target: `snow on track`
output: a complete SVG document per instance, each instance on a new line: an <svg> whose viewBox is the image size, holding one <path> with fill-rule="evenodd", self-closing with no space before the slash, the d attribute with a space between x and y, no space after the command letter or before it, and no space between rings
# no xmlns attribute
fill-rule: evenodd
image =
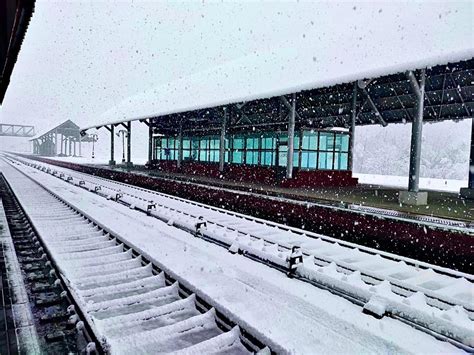
<svg viewBox="0 0 474 355"><path fill-rule="evenodd" d="M194 294L185 295L178 281L171 283L163 271L157 273L152 264L135 255L125 246L74 210L64 204L32 181L25 177L19 177L23 186L21 199L24 208L62 273L68 281L76 299L101 339L110 347L113 353L150 353L160 349L161 353L177 352L189 353L198 348L204 353L221 353L246 354L251 352L240 342L241 335L238 326L227 332L223 331L217 321L214 308L202 312ZM61 222L57 223L60 215Z"/></svg>
<svg viewBox="0 0 474 355"><path fill-rule="evenodd" d="M205 286L209 292L209 286L213 284L213 280L220 280L217 288L210 288L212 295L226 294L225 298L220 298L229 309L238 308L241 313L256 323L271 325L269 329L264 333L273 337L277 336L289 340L293 348L306 349L313 349L315 344L319 344L319 349L330 351L338 350L342 352L357 350L367 352L374 351L378 352L387 350L399 352L410 351L416 351L420 346L429 348L438 343L433 339L427 342L427 336L417 331L412 335L408 329L413 329L388 318L377 320L368 316L363 316L358 308L353 305L348 308L346 301L325 293L313 287L287 279L283 276L278 277L279 282L288 283L288 289L275 289L271 297L266 296L258 303L256 298L242 309L241 305L242 299L229 296L238 291L239 286L232 281L237 270L229 269L224 279L214 272L207 274L210 284ZM30 168L24 167L20 168L33 178L51 187L69 201L75 201L95 215L102 216L106 220L128 230L126 221L138 220L132 222L134 233L125 233L140 249L146 248L150 253L173 263L177 259L170 254L170 246L180 239L184 242L175 252L183 251L183 244L186 259L174 265L177 269L182 268L187 276L196 277L195 273L189 273L189 266L196 264L198 275L202 277L203 268L198 269L200 263L207 264L212 261L207 259L205 254L199 256L199 252L193 249L193 255L186 251L188 242L194 246L202 246L206 243L172 227L164 226L165 233L172 233L163 239L156 235L156 230L163 231L163 227L158 227L161 222L148 218L140 219L138 213L124 207L119 204L102 199L97 195L84 192L51 176ZM322 301L325 306L315 313L315 309L304 305L307 315L313 314L311 318L296 320L300 317L296 314L291 315L294 319L288 318L288 310L301 309L300 301L291 300L279 305L278 300L283 297L288 299L287 293L304 295L306 301L319 305ZM260 277L274 275L275 271L257 263L238 257L234 259L224 255L220 260L225 271L229 262L234 263L238 261L239 266L246 265ZM291 322L286 323L284 332L275 327L279 323L265 321L265 314L272 314L269 309L273 309L281 316L269 318L277 320L283 315ZM268 290L268 279L249 279L246 275L244 285L252 285L251 289L264 287ZM239 295L251 295L253 291L246 288L245 292ZM305 294L314 294L318 295L307 299ZM455 351L451 348L431 351ZM367 329L371 335L363 333L362 329ZM214 258L218 256L217 251L212 254ZM386 339L391 339L387 348ZM161 241L157 244L152 240L156 239ZM240 279L243 275L239 271ZM337 312L337 321L334 317ZM416 338L416 342L410 341ZM159 251L164 248L163 252Z"/></svg>
<svg viewBox="0 0 474 355"><path fill-rule="evenodd" d="M451 304L461 305L469 310L474 312L474 284L474 276L376 250L322 235L247 216L149 190L47 164L41 163L36 165L46 171L64 173L63 179L72 178L71 182L93 190L97 185L101 189L100 193L114 199L121 194L120 200L132 206L146 210L152 201L156 206L151 212L152 215L162 216L176 223L180 221L191 220L202 216L207 223L207 228L203 232L227 242L234 242L236 238L243 245L257 241L284 247L281 259L285 259L293 245L301 246L306 253L314 257L318 266L326 266L332 262L345 269L359 272L377 280L387 280L400 289L407 289L414 292L420 291L430 297L442 300Z"/></svg>

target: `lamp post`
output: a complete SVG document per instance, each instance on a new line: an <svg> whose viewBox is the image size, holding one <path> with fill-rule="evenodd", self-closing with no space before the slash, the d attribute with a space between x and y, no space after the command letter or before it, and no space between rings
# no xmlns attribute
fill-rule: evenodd
<svg viewBox="0 0 474 355"><path fill-rule="evenodd" d="M119 130L119 132L117 134L118 137L122 136L122 153L123 151L122 158L122 163L125 164L125 138L128 137L128 133L127 130L121 129L123 130Z"/></svg>
<svg viewBox="0 0 474 355"><path fill-rule="evenodd" d="M91 135L93 145L92 150L92 159L96 158L95 157L95 141L98 140L98 135L96 134L91 134L90 137Z"/></svg>

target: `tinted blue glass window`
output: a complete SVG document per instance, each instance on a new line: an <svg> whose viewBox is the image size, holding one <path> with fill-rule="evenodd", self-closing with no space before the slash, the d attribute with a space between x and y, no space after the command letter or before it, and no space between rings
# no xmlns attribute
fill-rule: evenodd
<svg viewBox="0 0 474 355"><path fill-rule="evenodd" d="M298 149L299 149L299 144L300 138L299 136L295 136L294 139L294 143L293 145L295 150Z"/></svg>
<svg viewBox="0 0 474 355"><path fill-rule="evenodd" d="M294 167L298 167L299 165L299 153L297 152L293 154L293 165Z"/></svg>
<svg viewBox="0 0 474 355"><path fill-rule="evenodd" d="M341 151L346 152L348 152L349 148L349 135L345 134L341 136Z"/></svg>
<svg viewBox="0 0 474 355"><path fill-rule="evenodd" d="M233 148L235 149L239 149L239 150L244 148L244 142L243 138L234 138L233 143Z"/></svg>
<svg viewBox="0 0 474 355"><path fill-rule="evenodd" d="M232 155L232 162L234 163L241 164L242 162L242 155L243 155L241 151L234 151Z"/></svg>
<svg viewBox="0 0 474 355"><path fill-rule="evenodd" d="M253 165L258 163L258 152L256 151L247 151L246 154L246 164Z"/></svg>

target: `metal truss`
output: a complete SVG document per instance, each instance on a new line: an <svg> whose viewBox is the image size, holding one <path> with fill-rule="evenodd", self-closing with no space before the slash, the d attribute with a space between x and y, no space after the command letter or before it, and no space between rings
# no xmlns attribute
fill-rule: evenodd
<svg viewBox="0 0 474 355"><path fill-rule="evenodd" d="M35 136L35 131L34 126L27 125L23 125L7 124L2 123L1 125L0 123L0 136L19 137L31 137Z"/></svg>

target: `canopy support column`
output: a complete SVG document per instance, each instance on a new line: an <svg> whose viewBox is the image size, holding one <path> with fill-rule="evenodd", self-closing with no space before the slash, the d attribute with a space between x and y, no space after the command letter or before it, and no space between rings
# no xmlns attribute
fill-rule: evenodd
<svg viewBox="0 0 474 355"><path fill-rule="evenodd" d="M114 166L116 163L114 159L114 139L115 135L114 130L115 126L112 124L109 129L106 125L106 127L110 133L110 157L109 164L110 166Z"/></svg>
<svg viewBox="0 0 474 355"><path fill-rule="evenodd" d="M178 150L177 167L179 170L182 166L183 154L183 130L182 125L183 127L182 119L180 122L178 136Z"/></svg>
<svg viewBox="0 0 474 355"><path fill-rule="evenodd" d="M127 124L127 162L126 164L127 168L131 168L133 165L132 161L131 160L131 122L130 120Z"/></svg>
<svg viewBox="0 0 474 355"><path fill-rule="evenodd" d="M148 126L148 164L152 165L153 155L153 130L152 121L151 118L147 124Z"/></svg>
<svg viewBox="0 0 474 355"><path fill-rule="evenodd" d="M82 152L81 148L82 144L82 136L83 135L79 134L79 157L82 157Z"/></svg>
<svg viewBox="0 0 474 355"><path fill-rule="evenodd" d="M471 139L470 160L469 170L468 187L466 188L461 188L460 193L462 197L469 199L474 199L474 118L472 119L471 134Z"/></svg>
<svg viewBox="0 0 474 355"><path fill-rule="evenodd" d="M227 121L227 107L224 107L224 114L222 118L221 130L220 135L219 156L219 171L222 172L224 171L225 163L225 137Z"/></svg>
<svg viewBox="0 0 474 355"><path fill-rule="evenodd" d="M348 162L348 167L350 171L353 171L353 159L355 140L355 131L357 112L357 103L358 87L357 82L354 82L354 85L352 99L351 117L350 134L349 138L350 140Z"/></svg>
<svg viewBox="0 0 474 355"><path fill-rule="evenodd" d="M296 94L292 94L292 100L290 112L289 116L288 129L288 140L287 157L286 178L291 179L293 176L293 168L294 146L294 133L295 127L296 105Z"/></svg>
<svg viewBox="0 0 474 355"><path fill-rule="evenodd" d="M54 132L54 152L53 156L57 156L57 144L58 140L57 136L58 134L56 129Z"/></svg>
<svg viewBox="0 0 474 355"><path fill-rule="evenodd" d="M427 192L419 192L419 184L420 166L421 154L422 136L423 118L425 89L425 71L423 68L420 73L420 83L418 83L417 79L412 71L407 72L407 77L414 92L416 97L415 113L413 117L412 128L410 152L410 158L408 191L400 191L399 196L399 202L404 204L413 205L427 205Z"/></svg>

